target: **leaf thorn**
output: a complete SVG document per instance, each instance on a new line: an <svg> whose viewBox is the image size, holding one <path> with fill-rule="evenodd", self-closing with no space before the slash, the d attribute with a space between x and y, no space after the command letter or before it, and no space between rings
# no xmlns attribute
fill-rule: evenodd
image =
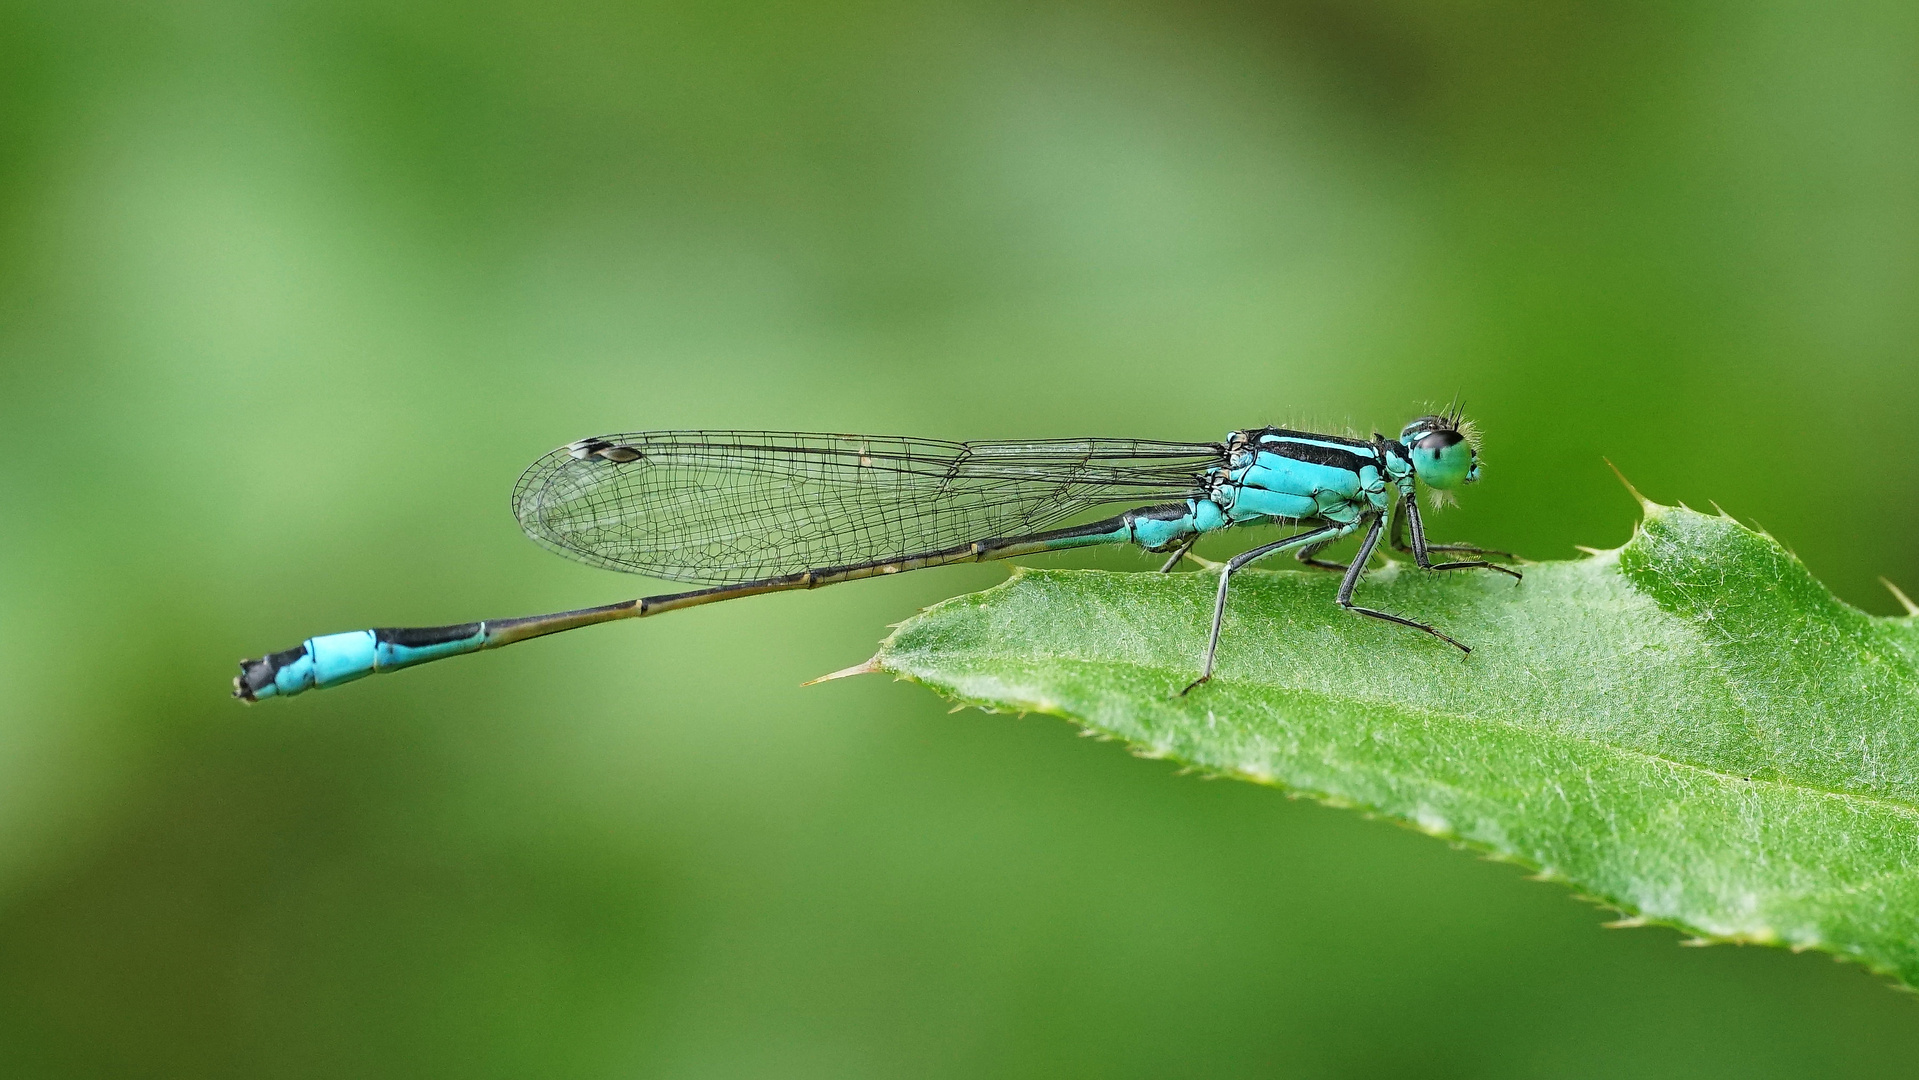
<svg viewBox="0 0 1919 1080"><path fill-rule="evenodd" d="M1880 576L1878 580L1890 591L1893 596L1904 608L1908 617L1919 614L1919 606L1896 585L1884 576Z"/></svg>
<svg viewBox="0 0 1919 1080"><path fill-rule="evenodd" d="M801 686L810 686L825 682L853 676L880 672L879 657L876 655L860 664L829 673L802 683Z"/></svg>
<svg viewBox="0 0 1919 1080"><path fill-rule="evenodd" d="M1629 493L1641 506L1643 511L1650 514L1659 509L1659 505L1650 500L1640 493L1617 466L1607 458L1602 458Z"/></svg>

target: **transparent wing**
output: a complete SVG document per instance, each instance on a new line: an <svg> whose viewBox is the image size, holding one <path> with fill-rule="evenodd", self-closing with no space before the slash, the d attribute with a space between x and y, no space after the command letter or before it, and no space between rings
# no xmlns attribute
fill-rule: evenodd
<svg viewBox="0 0 1919 1080"><path fill-rule="evenodd" d="M608 435L564 446L540 458L520 478L513 497L515 514L526 534L553 550L592 565L685 582L727 584L821 568L886 560L986 539L1037 532L1098 506L1179 499L1202 491L1201 476L1221 461L1220 445L1101 439L958 443L916 438L742 431L667 431Z"/></svg>

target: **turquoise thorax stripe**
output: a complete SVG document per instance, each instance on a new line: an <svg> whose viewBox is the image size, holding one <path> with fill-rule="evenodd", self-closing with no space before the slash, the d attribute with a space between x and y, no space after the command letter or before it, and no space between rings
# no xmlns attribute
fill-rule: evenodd
<svg viewBox="0 0 1919 1080"><path fill-rule="evenodd" d="M1268 432L1258 439L1261 448L1292 443L1329 448L1371 455L1374 447L1370 442L1346 439L1340 437L1291 432Z"/></svg>

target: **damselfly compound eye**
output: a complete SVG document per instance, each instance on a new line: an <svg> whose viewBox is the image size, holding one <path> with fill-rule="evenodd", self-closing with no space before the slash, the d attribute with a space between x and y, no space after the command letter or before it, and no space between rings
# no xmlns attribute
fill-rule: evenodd
<svg viewBox="0 0 1919 1080"><path fill-rule="evenodd" d="M1471 478L1474 466L1474 455L1471 447L1462 435L1452 430L1433 431L1417 439L1409 450L1415 472L1420 480L1436 490L1447 490L1457 487Z"/></svg>

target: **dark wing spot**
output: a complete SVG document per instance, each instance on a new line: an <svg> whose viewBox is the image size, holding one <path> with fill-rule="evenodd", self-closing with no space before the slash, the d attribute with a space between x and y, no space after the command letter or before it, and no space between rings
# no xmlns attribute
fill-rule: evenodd
<svg viewBox="0 0 1919 1080"><path fill-rule="evenodd" d="M588 438L569 444L566 448L569 454L578 461L596 457L617 463L625 463L642 459L643 455L639 449L628 445L617 445L603 438Z"/></svg>

